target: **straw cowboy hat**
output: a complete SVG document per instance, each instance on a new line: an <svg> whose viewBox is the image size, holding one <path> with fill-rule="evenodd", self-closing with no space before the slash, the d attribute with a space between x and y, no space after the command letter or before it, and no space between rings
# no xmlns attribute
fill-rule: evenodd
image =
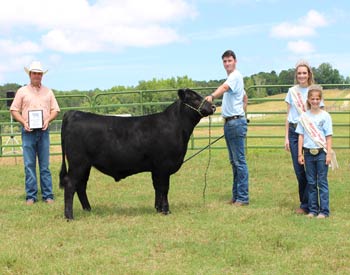
<svg viewBox="0 0 350 275"><path fill-rule="evenodd" d="M45 74L48 70L44 71L42 68L42 66L40 62L38 61L34 61L30 64L29 68L25 67L24 68L25 71L29 76L30 72L37 72Z"/></svg>

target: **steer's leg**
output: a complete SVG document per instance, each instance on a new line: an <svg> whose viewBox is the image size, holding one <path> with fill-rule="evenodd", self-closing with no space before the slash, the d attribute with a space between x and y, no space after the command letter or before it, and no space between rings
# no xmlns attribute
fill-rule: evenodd
<svg viewBox="0 0 350 275"><path fill-rule="evenodd" d="M152 173L153 185L155 186L156 192L156 206L157 212L160 212L166 215L171 213L170 212L168 200L169 183L170 179L170 175L161 173L159 174L154 172Z"/></svg>
<svg viewBox="0 0 350 275"><path fill-rule="evenodd" d="M152 177L153 185L155 192L155 206L157 213L162 212L161 198L161 194L159 186L159 182L155 176L154 172L153 174L152 172Z"/></svg>
<svg viewBox="0 0 350 275"><path fill-rule="evenodd" d="M66 176L65 179L66 182L64 190L64 212L65 216L68 220L72 220L73 218L73 201L75 190L75 185L74 180L73 180L68 176Z"/></svg>
<svg viewBox="0 0 350 275"><path fill-rule="evenodd" d="M166 215L171 213L170 212L168 198L169 185L170 181L170 175L165 175L163 179L162 180L161 186L162 202L162 213Z"/></svg>
<svg viewBox="0 0 350 275"><path fill-rule="evenodd" d="M90 166L84 173L84 175L82 178L82 179L77 186L77 194L83 209L87 211L90 211L91 209L90 203L89 203L86 191L87 182L88 180L91 168Z"/></svg>
<svg viewBox="0 0 350 275"><path fill-rule="evenodd" d="M67 182L65 186L65 190L64 194L65 200L65 217L69 220L73 219L73 201L75 192L77 192L80 201L82 205L83 209L89 210L91 209L86 193L86 186L90 171L91 167L86 163L75 163L71 164L70 162L69 169L67 177L66 175Z"/></svg>

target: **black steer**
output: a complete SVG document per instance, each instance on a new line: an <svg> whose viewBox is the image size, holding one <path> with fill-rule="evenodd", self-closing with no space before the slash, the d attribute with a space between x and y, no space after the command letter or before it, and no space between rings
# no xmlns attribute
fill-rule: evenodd
<svg viewBox="0 0 350 275"><path fill-rule="evenodd" d="M153 185L155 192L155 207L157 211L165 214L169 213L168 193L170 176L180 169L187 150L187 145L194 128L201 118L215 113L215 106L206 101L197 93L189 89L180 89L178 93L179 99L169 106L162 112L145 116L129 117L104 116L80 111L69 111L64 114L62 125L61 139L62 151L62 164L60 174L60 187L64 189L64 214L67 219L73 219L73 198L76 191L84 210L91 210L86 191L87 183L92 165L103 173L111 176L117 181L134 174L141 172L150 171L152 175ZM68 173L66 165L66 157L68 164Z"/></svg>

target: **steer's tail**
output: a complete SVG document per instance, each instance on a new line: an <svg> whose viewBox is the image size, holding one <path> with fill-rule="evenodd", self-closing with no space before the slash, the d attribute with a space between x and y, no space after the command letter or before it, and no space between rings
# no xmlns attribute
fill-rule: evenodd
<svg viewBox="0 0 350 275"><path fill-rule="evenodd" d="M66 184L66 178L67 172L65 148L65 137L66 135L65 130L67 127L68 116L68 112L64 114L62 122L61 131L61 144L62 156L62 160L61 169L59 177L60 177L59 182L59 184L60 188L64 188Z"/></svg>

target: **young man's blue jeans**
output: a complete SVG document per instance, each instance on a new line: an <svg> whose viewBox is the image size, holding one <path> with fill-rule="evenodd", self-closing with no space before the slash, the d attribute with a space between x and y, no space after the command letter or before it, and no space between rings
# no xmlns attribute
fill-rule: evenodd
<svg viewBox="0 0 350 275"><path fill-rule="evenodd" d="M289 125L289 143L292 160L295 173L298 183L299 196L300 204L300 208L301 208L307 212L308 212L308 188L306 174L304 165L300 165L298 162L298 135L295 131L295 129L293 125Z"/></svg>
<svg viewBox="0 0 350 275"><path fill-rule="evenodd" d="M225 138L228 150L230 162L232 166L233 176L232 201L240 202L247 204L249 203L248 184L248 169L245 156L245 140L247 132L247 120L244 118L240 118L227 121L224 126L224 130Z"/></svg>
<svg viewBox="0 0 350 275"><path fill-rule="evenodd" d="M320 214L327 216L329 216L329 198L328 181L327 177L328 173L328 165L325 164L326 158L326 154L322 149L317 155L313 155L309 152L305 150L304 156L306 171L306 176L308 181L309 197L309 212L315 215Z"/></svg>
<svg viewBox="0 0 350 275"><path fill-rule="evenodd" d="M26 200L32 200L37 201L37 195L38 191L36 171L36 158L38 158L40 177L40 184L42 196L43 200L53 199L52 180L51 173L49 169L49 146L50 148L49 130L44 131L40 130L34 130L31 132L27 132L22 128L22 140L23 154L25 173L25 182Z"/></svg>

